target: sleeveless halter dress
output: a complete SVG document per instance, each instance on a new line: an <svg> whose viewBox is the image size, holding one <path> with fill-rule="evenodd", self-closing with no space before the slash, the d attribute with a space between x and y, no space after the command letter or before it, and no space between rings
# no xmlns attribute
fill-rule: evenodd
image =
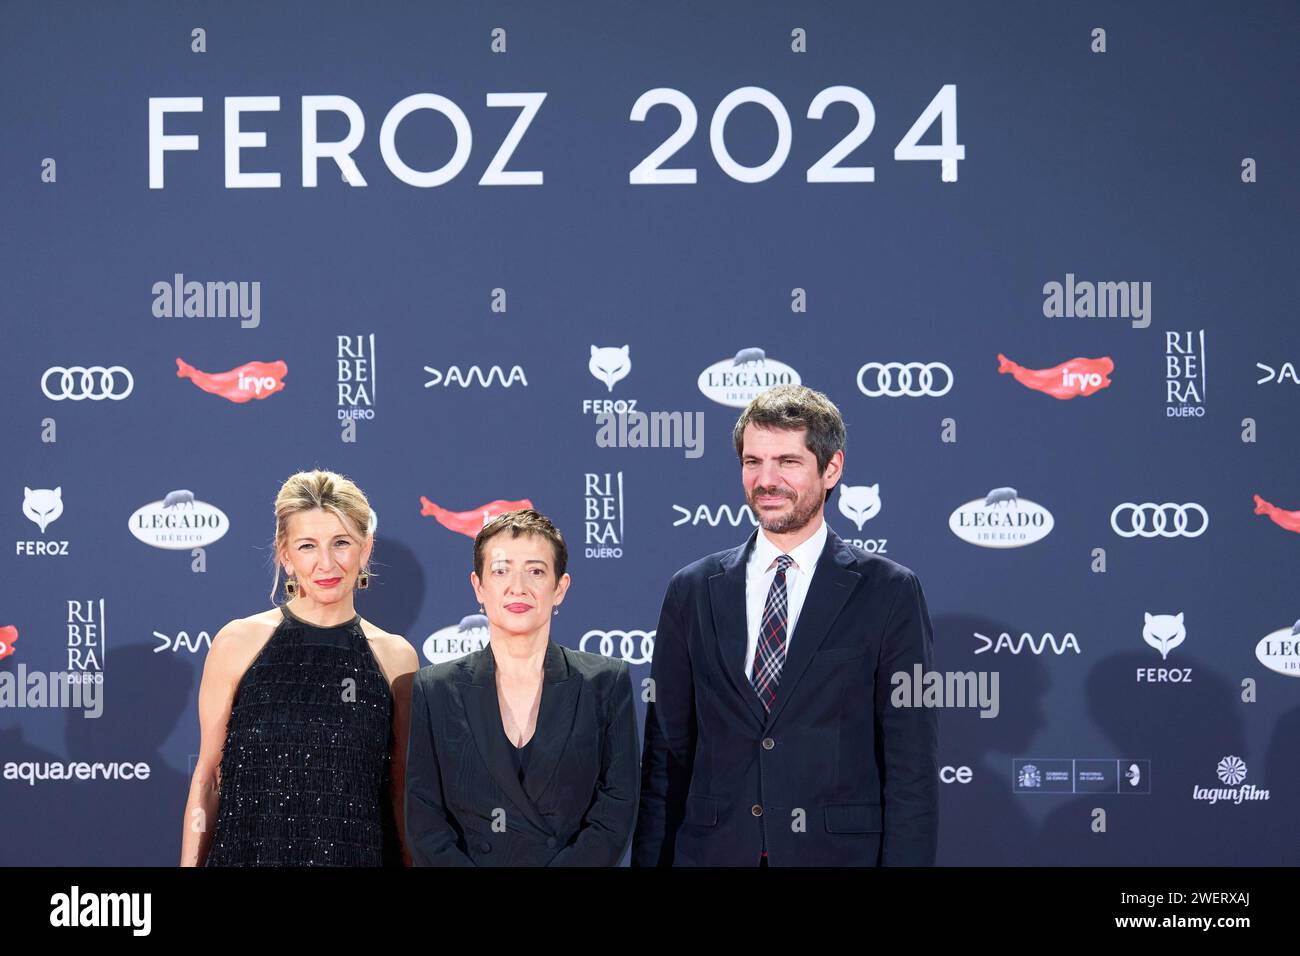
<svg viewBox="0 0 1300 956"><path fill-rule="evenodd" d="M218 816L205 865L210 866L401 866L401 856L391 799L392 695L356 617L344 624L322 628L299 619L283 607L282 621L240 681L232 706L220 768Z"/></svg>

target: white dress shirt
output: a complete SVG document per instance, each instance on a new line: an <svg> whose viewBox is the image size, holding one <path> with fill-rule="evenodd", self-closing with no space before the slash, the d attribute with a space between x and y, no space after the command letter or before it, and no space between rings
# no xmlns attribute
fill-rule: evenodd
<svg viewBox="0 0 1300 956"><path fill-rule="evenodd" d="M746 598L747 650L744 664L746 678L752 678L754 659L767 598L776 574L776 558L784 552L769 540L765 531L760 528L746 566ZM828 526L823 519L818 532L788 553L795 563L786 570L787 602L788 606L786 644L788 650L800 613L828 535Z"/></svg>

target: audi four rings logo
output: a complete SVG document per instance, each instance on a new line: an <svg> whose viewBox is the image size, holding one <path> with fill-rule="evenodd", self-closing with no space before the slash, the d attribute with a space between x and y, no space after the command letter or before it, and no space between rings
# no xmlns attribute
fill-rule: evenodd
<svg viewBox="0 0 1300 956"><path fill-rule="evenodd" d="M1117 506L1111 513L1111 525L1116 534L1126 538L1139 536L1147 538L1162 537L1171 538L1180 536L1193 538L1201 535L1208 528L1209 518L1206 509L1197 503L1148 503L1137 504L1126 502ZM1199 515L1195 530L1188 531L1190 521L1189 515L1194 512ZM1129 530L1122 530L1121 515L1125 515L1123 523ZM1151 514L1150 527L1148 527L1147 513Z"/></svg>
<svg viewBox="0 0 1300 956"><path fill-rule="evenodd" d="M618 656L629 664L643 664L652 662L656 630L612 630L591 630L585 633L579 643L579 651L597 653L607 657ZM589 641L599 638L594 648L589 645Z"/></svg>
<svg viewBox="0 0 1300 956"><path fill-rule="evenodd" d="M945 363L897 362L868 362L860 368L857 377L857 384L861 392L868 397L941 397L951 390L954 380L952 371ZM941 373L943 388L935 389L936 373ZM868 388L867 381L869 377L874 379L874 387Z"/></svg>
<svg viewBox="0 0 1300 956"><path fill-rule="evenodd" d="M133 377L130 371L123 366L60 367L56 366L46 370L41 380L42 390L46 397L54 401L69 400L121 400L129 396L133 390Z"/></svg>

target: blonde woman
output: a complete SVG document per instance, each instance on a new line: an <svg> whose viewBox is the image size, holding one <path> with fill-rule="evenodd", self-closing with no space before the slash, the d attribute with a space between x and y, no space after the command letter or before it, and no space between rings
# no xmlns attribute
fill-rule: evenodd
<svg viewBox="0 0 1300 956"><path fill-rule="evenodd" d="M386 632L357 615L353 593L369 586L372 545L369 502L355 483L340 475L320 470L294 474L276 497L276 573L271 595L274 603L283 570L286 604L225 625L211 643L199 692L200 750L185 810L181 860L182 866L401 866L405 856L396 822L403 819L402 799L411 678L419 664L414 648L403 638Z"/></svg>

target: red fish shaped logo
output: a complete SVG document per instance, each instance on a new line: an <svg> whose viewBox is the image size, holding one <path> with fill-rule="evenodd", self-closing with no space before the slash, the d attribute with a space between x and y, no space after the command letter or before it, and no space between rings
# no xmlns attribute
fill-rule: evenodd
<svg viewBox="0 0 1300 956"><path fill-rule="evenodd" d="M1254 513L1268 515L1273 522L1284 529L1294 532L1300 532L1300 511L1285 511L1268 502L1257 494L1253 496L1256 505Z"/></svg>
<svg viewBox="0 0 1300 956"><path fill-rule="evenodd" d="M240 404L255 399L264 399L284 389L283 378L288 374L285 361L267 362L252 361L223 373L206 373L177 358L177 377L190 379L202 390Z"/></svg>
<svg viewBox="0 0 1300 956"><path fill-rule="evenodd" d="M0 629L0 661L15 652L14 644L18 638L18 632L16 627L12 626L2 626Z"/></svg>
<svg viewBox="0 0 1300 956"><path fill-rule="evenodd" d="M421 495L421 516L434 516L440 524L449 529L474 538L490 519L507 511L533 508L533 504L527 499L512 501L497 499L472 510L460 512L452 512L435 504L425 497Z"/></svg>
<svg viewBox="0 0 1300 956"><path fill-rule="evenodd" d="M1026 387L1043 392L1058 399L1065 400L1080 396L1089 396L1111 384L1108 377L1115 367L1112 358L1106 357L1093 359L1075 358L1049 369L1036 370L1023 367L998 353L999 374L1012 374L1015 379Z"/></svg>

